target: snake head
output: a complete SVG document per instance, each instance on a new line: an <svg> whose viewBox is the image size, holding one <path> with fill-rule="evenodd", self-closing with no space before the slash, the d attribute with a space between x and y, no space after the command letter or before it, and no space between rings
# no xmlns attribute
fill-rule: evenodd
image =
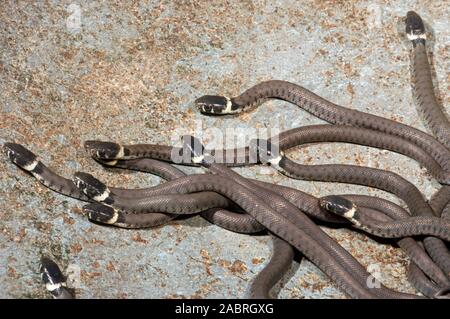
<svg viewBox="0 0 450 319"><path fill-rule="evenodd" d="M41 264L40 271L42 280L46 286L46 289L55 297L62 294L61 290L66 281L65 277L58 266L54 261L47 257L43 256L41 259Z"/></svg>
<svg viewBox="0 0 450 319"><path fill-rule="evenodd" d="M267 140L263 139L252 139L249 144L250 151L252 155L256 158L262 163L277 166L281 160L284 155L284 153L280 150L278 144L272 143Z"/></svg>
<svg viewBox="0 0 450 319"><path fill-rule="evenodd" d="M54 261L47 257L43 256L41 259L41 264L40 271L42 280L46 286L46 289L52 294L54 298L61 299L73 299L74 295L72 289L66 288L66 277L62 273L58 265Z"/></svg>
<svg viewBox="0 0 450 319"><path fill-rule="evenodd" d="M356 205L351 201L341 196L333 195L325 196L319 199L319 205L324 209L339 216L341 216L349 219L354 217L357 209Z"/></svg>
<svg viewBox="0 0 450 319"><path fill-rule="evenodd" d="M237 113L239 109L237 104L233 102L230 98L224 96L212 95L205 95L194 101L197 108L201 113L213 115L221 115Z"/></svg>
<svg viewBox="0 0 450 319"><path fill-rule="evenodd" d="M189 135L183 135L181 139L183 144L183 153L186 152L190 155L192 163L199 164L210 164L213 159L210 154L206 153L204 146L199 139L193 136Z"/></svg>
<svg viewBox="0 0 450 319"><path fill-rule="evenodd" d="M91 203L86 205L82 208L84 213L87 214L88 218L93 221L103 224L113 224L117 222L119 215L116 209L108 206L103 205L99 203Z"/></svg>
<svg viewBox="0 0 450 319"><path fill-rule="evenodd" d="M420 39L426 39L425 31L425 27L422 19L417 13L413 11L408 11L407 14L405 22L405 27L408 38L412 41Z"/></svg>
<svg viewBox="0 0 450 319"><path fill-rule="evenodd" d="M108 205L112 204L114 201L110 195L110 191L104 183L100 181L90 174L82 172L78 172L74 174L73 181L77 188L87 196L92 199L98 202L101 202Z"/></svg>
<svg viewBox="0 0 450 319"><path fill-rule="evenodd" d="M35 168L38 163L37 156L23 146L19 144L15 143L5 143L3 147L4 150L9 159L15 164L27 171L31 171Z"/></svg>
<svg viewBox="0 0 450 319"><path fill-rule="evenodd" d="M44 256L42 257L41 258L41 264L40 271L43 282L47 285L49 284L52 285L57 285L62 283L65 282L66 278L65 277L56 263L48 257Z"/></svg>
<svg viewBox="0 0 450 319"><path fill-rule="evenodd" d="M123 146L117 143L101 141L89 140L90 141L85 141L84 146L89 155L95 158L106 159L119 159L126 155Z"/></svg>

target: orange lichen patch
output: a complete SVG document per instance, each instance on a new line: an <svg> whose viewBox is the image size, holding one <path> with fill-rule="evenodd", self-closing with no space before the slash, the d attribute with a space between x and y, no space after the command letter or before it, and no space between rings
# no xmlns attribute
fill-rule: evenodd
<svg viewBox="0 0 450 319"><path fill-rule="evenodd" d="M200 287L193 295L189 296L189 298L194 299L204 299L213 289L214 284L215 284L221 281L220 280L216 278L200 286Z"/></svg>
<svg viewBox="0 0 450 319"><path fill-rule="evenodd" d="M92 265L92 267L96 269L100 268L100 263L97 261L95 261Z"/></svg>
<svg viewBox="0 0 450 319"><path fill-rule="evenodd" d="M253 265L262 264L260 263L264 262L265 259L263 258L252 258L252 263Z"/></svg>
<svg viewBox="0 0 450 319"><path fill-rule="evenodd" d="M75 220L72 218L68 216L64 215L63 216L63 220L65 224L72 225L75 223Z"/></svg>
<svg viewBox="0 0 450 319"><path fill-rule="evenodd" d="M200 251L200 256L201 254L202 258L205 268L206 272L208 275L212 275L211 267L212 261L211 263L211 258L209 254L206 250L202 249Z"/></svg>
<svg viewBox="0 0 450 319"><path fill-rule="evenodd" d="M248 269L245 263L239 260L235 260L232 265L228 268L233 274L240 273L240 274L245 272Z"/></svg>
<svg viewBox="0 0 450 319"><path fill-rule="evenodd" d="M21 228L18 233L13 239L13 241L17 242L21 242L24 237L25 239L26 234L26 230L25 228Z"/></svg>
<svg viewBox="0 0 450 319"><path fill-rule="evenodd" d="M49 233L51 231L52 227L53 227L51 223L41 222L37 222L37 227L39 230L40 231L45 233Z"/></svg>
<svg viewBox="0 0 450 319"><path fill-rule="evenodd" d="M16 270L13 268L9 266L8 267L8 271L7 269L8 276L13 278L17 278L19 277Z"/></svg>
<svg viewBox="0 0 450 319"><path fill-rule="evenodd" d="M104 241L103 240L99 240L95 238L93 238L89 241L94 244L103 245L104 243Z"/></svg>
<svg viewBox="0 0 450 319"><path fill-rule="evenodd" d="M227 268L232 264L228 261L223 259L219 259L217 263L220 266L226 268Z"/></svg>
<svg viewBox="0 0 450 319"><path fill-rule="evenodd" d="M354 156L354 162L360 165L364 164L365 163L364 159L359 152L357 153L355 153Z"/></svg>
<svg viewBox="0 0 450 319"><path fill-rule="evenodd" d="M317 292L322 290L330 285L330 281L329 280L325 280L317 274L315 273L308 273L302 277L299 281L299 285L302 287L306 289L310 289Z"/></svg>
<svg viewBox="0 0 450 319"><path fill-rule="evenodd" d="M134 234L133 233L132 239L133 241L146 244L148 243L148 240L145 239L141 237L140 233L139 232Z"/></svg>
<svg viewBox="0 0 450 319"><path fill-rule="evenodd" d="M82 250L83 249L81 245L77 243L72 245L71 244L70 249L71 253L76 254L80 253Z"/></svg>
<svg viewBox="0 0 450 319"><path fill-rule="evenodd" d="M78 207L73 207L69 210L72 210L70 211L77 215L83 216L84 215L82 209Z"/></svg>
<svg viewBox="0 0 450 319"><path fill-rule="evenodd" d="M348 83L348 84L346 88L347 92L353 97L353 96L355 93L353 86L351 83Z"/></svg>
<svg viewBox="0 0 450 319"><path fill-rule="evenodd" d="M115 265L111 262L113 261L109 261L106 267L107 270L110 271L114 271L117 269L113 266Z"/></svg>
<svg viewBox="0 0 450 319"><path fill-rule="evenodd" d="M357 75L356 71L353 69L352 64L348 63L344 63L343 66L343 70L346 76L349 77L356 75Z"/></svg>
<svg viewBox="0 0 450 319"><path fill-rule="evenodd" d="M80 273L82 280L87 280L95 278L102 276L102 273L100 272L88 272L82 269Z"/></svg>

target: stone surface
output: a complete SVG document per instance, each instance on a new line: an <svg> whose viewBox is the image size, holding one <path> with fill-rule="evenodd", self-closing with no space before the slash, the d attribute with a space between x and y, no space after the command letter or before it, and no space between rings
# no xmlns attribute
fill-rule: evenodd
<svg viewBox="0 0 450 319"><path fill-rule="evenodd" d="M47 1L34 4L3 0L0 12L0 142L13 141L23 144L41 157L42 161L67 178L79 170L90 172L114 186L142 187L159 183L160 179L143 174L102 169L83 152L82 143L89 138L127 142L175 143L180 133L205 131L204 140L210 139L214 128L248 129L255 127L275 127L283 129L322 122L293 105L273 100L252 112L235 117L203 117L191 106L194 99L204 94L235 95L263 80L282 79L297 83L332 101L348 107L380 115L423 129L411 98L409 66L409 47L403 32L402 18L410 8L418 11L433 30L432 54L438 92L443 105L449 105L449 1L365 1L285 1L148 1L132 4L85 1ZM78 296L84 298L243 298L251 280L270 258L270 237L235 234L211 225L199 217L179 220L157 229L129 230L103 227L90 223L81 213L82 203L52 192L2 157L0 185L0 298L48 298L39 278L38 264L41 254L50 254L64 268L69 266L80 271ZM341 144L326 144L293 150L288 154L302 163L348 163L389 169L404 176L428 197L440 187L417 163L403 156L383 151ZM376 265L386 286L407 292L414 292L405 275L408 258L398 249L349 230L325 229L366 266ZM279 289L279 298L344 298L343 293L307 260L295 263ZM237 169L244 175L295 187L316 195L339 193L363 193L396 199L384 192L350 185L293 181L265 168Z"/></svg>

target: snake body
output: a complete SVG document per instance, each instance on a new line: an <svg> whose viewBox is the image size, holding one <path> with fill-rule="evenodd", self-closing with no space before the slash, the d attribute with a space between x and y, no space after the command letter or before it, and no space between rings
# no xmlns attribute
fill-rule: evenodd
<svg viewBox="0 0 450 319"><path fill-rule="evenodd" d="M407 13L406 24L406 31L408 38L412 43L413 47L411 55L413 95L416 102L417 109L422 116L423 122L431 131L438 141L450 149L450 123L444 110L438 103L434 92L430 66L427 56L426 47L426 34L424 25L422 19L417 13L411 11Z"/></svg>
<svg viewBox="0 0 450 319"><path fill-rule="evenodd" d="M270 291L274 286L283 276L290 267L294 258L295 252L294 248L287 242L277 237L272 235L273 251L270 261L257 276L253 280L252 284L250 285L248 297L252 299L270 299Z"/></svg>

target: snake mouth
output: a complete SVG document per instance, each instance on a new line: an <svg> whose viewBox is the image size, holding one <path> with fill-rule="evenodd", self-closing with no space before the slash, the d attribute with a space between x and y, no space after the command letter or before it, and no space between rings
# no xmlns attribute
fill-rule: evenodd
<svg viewBox="0 0 450 319"><path fill-rule="evenodd" d="M117 222L118 220L118 212L114 209L111 207L99 204L100 203L94 203L86 205L82 208L84 213L87 214L88 218L93 221L96 222L104 224L113 224Z"/></svg>
<svg viewBox="0 0 450 319"><path fill-rule="evenodd" d="M406 32L409 38L412 40L419 38L423 35L425 34L425 29L424 24L422 19L417 13L413 11L408 11L407 14L406 18L405 25Z"/></svg>
<svg viewBox="0 0 450 319"><path fill-rule="evenodd" d="M111 142L101 141L89 140L84 142L84 146L89 155L96 158L107 159L118 159L124 156L124 152L123 147L117 143Z"/></svg>
<svg viewBox="0 0 450 319"><path fill-rule="evenodd" d="M33 170L37 164L37 156L22 145L15 143L5 143L3 147L4 151L10 160L15 164L28 171Z"/></svg>
<svg viewBox="0 0 450 319"><path fill-rule="evenodd" d="M87 196L95 200L95 201L107 203L112 203L112 198L109 196L110 192L106 185L100 181L90 174L82 172L78 172L74 174L73 181L76 186Z"/></svg>

